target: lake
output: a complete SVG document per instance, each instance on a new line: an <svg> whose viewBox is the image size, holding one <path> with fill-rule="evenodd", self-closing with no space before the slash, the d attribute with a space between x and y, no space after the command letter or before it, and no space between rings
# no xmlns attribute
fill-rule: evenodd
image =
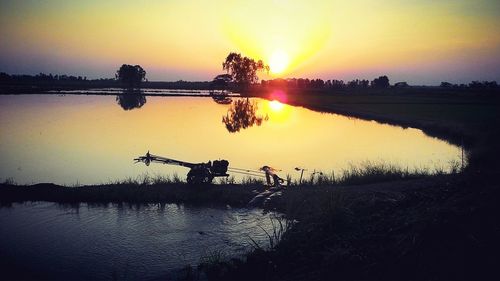
<svg viewBox="0 0 500 281"><path fill-rule="evenodd" d="M309 178L316 171L338 175L353 165L359 165L367 161L385 163L408 169L450 170L450 163L460 162L461 149L442 140L425 135L420 129L404 128L332 114L315 112L307 109L256 98L246 99L233 97L233 104L224 104L209 97L111 96L85 95L2 95L0 101L0 181L10 180L22 184L45 182L67 185L96 184L137 177L146 174L153 175L177 175L184 180L188 170L183 167L157 164L153 164L148 167L141 163L134 164L133 159L149 151L153 154L180 160L197 163L220 159L228 159L230 167L254 170L266 165L279 169L278 175L284 178L288 174L294 180L298 180L300 173L295 167L305 168L304 178ZM231 174L237 180L241 180L243 175Z"/></svg>
<svg viewBox="0 0 500 281"><path fill-rule="evenodd" d="M86 204L80 204L76 206L63 206L55 203L39 202L37 203L14 204L9 208L0 208L0 264L3 278L7 277L8 272L15 272L15 279L32 278L39 280L167 280L180 274L179 270L190 264L195 268L201 262L216 253L222 253L224 258L241 257L253 248L252 239L263 248L268 247L269 241L264 231L272 233L272 220L277 215L273 213L263 214L260 210L237 209L222 210L218 209L189 207L175 204L131 206L126 205L90 206Z"/></svg>

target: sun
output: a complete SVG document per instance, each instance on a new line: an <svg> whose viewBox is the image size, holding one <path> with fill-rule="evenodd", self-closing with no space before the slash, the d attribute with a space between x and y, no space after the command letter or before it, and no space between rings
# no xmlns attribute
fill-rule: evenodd
<svg viewBox="0 0 500 281"><path fill-rule="evenodd" d="M281 73L285 70L289 63L289 59L288 55L284 52L280 50L276 51L274 51L271 55L269 59L269 63L270 71L275 74Z"/></svg>
<svg viewBox="0 0 500 281"><path fill-rule="evenodd" d="M269 103L269 107L274 111L280 111L284 106L285 105L280 102L276 100L274 100Z"/></svg>

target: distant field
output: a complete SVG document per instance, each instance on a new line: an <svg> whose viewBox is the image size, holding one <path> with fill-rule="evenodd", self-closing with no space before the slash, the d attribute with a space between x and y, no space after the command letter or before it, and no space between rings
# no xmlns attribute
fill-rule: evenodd
<svg viewBox="0 0 500 281"><path fill-rule="evenodd" d="M326 93L312 92L308 93L294 92L288 94L286 102L312 109L328 112L336 112L344 114L350 113L354 115L402 124L406 123L416 125L447 127L467 136L472 136L491 128L500 121L499 114L500 94L490 93L465 93L461 91L438 91L424 88L420 90L414 89L407 92L394 89L388 89L384 91L351 92L345 91Z"/></svg>
<svg viewBox="0 0 500 281"><path fill-rule="evenodd" d="M413 87L406 89L368 89L362 90L348 89L330 92L322 91L289 91L286 95L286 103L320 111L335 113L407 127L413 127L421 129L428 135L445 139L457 145L463 145L467 148L469 157L469 164L473 164L477 169L493 171L499 170L500 166L495 156L500 154L500 93L493 90L477 92L460 89L443 89L436 87ZM260 91L257 96L270 99L274 98L275 90Z"/></svg>

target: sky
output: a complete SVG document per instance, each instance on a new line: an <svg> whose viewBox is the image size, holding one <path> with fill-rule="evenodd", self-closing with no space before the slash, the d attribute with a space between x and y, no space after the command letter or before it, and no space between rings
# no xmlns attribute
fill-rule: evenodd
<svg viewBox="0 0 500 281"><path fill-rule="evenodd" d="M227 1L217 0L124 1L108 0L69 1L65 0L0 0L0 71L12 74L27 74L46 73L79 75L91 78L112 77L121 64L139 64L146 70L149 81L208 80L223 72L221 63L231 51L270 63L271 73L261 73L260 79L284 78L371 79L387 74L392 82L406 81L414 85L436 85L442 81L465 83L475 80L500 80L500 0L376 0L324 1L314 0L302 1L280 0Z"/></svg>

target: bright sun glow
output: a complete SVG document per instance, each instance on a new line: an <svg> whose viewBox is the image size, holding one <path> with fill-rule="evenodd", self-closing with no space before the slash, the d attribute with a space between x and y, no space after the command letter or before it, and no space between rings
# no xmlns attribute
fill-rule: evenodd
<svg viewBox="0 0 500 281"><path fill-rule="evenodd" d="M277 74L282 72L285 70L289 63L289 58L285 52L281 51L276 51L274 52L273 52L269 59L269 63L270 69L271 72Z"/></svg>
<svg viewBox="0 0 500 281"><path fill-rule="evenodd" d="M285 105L280 102L276 100L274 100L269 103L270 108L274 111L280 111L284 106Z"/></svg>

